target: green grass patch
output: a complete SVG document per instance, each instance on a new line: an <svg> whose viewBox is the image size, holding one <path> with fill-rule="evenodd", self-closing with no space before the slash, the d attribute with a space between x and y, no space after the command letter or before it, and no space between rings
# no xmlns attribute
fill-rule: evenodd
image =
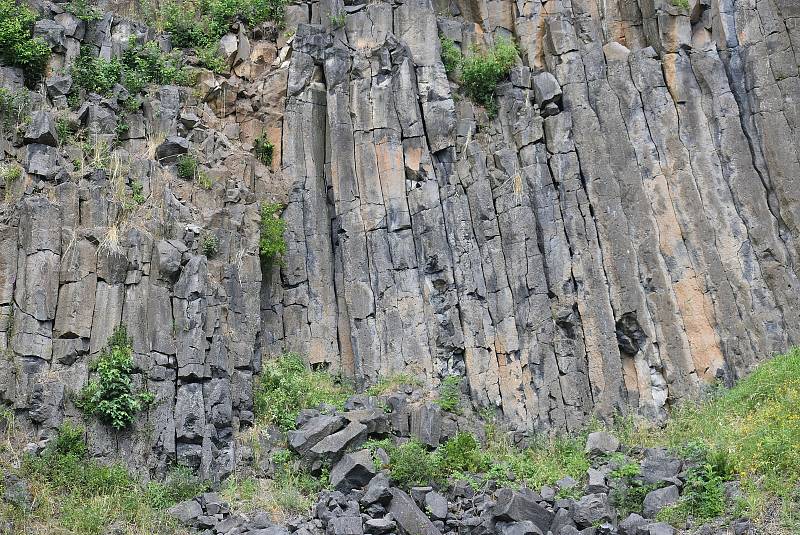
<svg viewBox="0 0 800 535"><path fill-rule="evenodd" d="M444 485L448 479L462 479L472 482L477 488L481 481L494 480L501 486L517 487L523 484L536 490L544 485L551 485L566 476L570 476L579 481L585 480L590 463L583 451L584 437L572 438L542 438L527 448L521 449L511 444L509 438L493 426L488 426L486 443L482 446L472 434L460 432L432 451L415 439L396 446L387 440L370 442L366 445L374 450L381 446L388 454L391 477L399 485L407 488L417 485Z"/></svg>
<svg viewBox="0 0 800 535"><path fill-rule="evenodd" d="M720 510L721 481L738 478L745 495L744 503L735 505L740 513L759 521L774 514L776 507L782 511L783 521L790 529L800 529L800 509L797 492L800 481L800 362L800 349L796 348L785 354L776 356L760 365L753 373L730 389L715 389L704 401L684 403L675 408L665 428L659 429L647 424L633 425L629 422L618 427L617 434L623 443L647 446L667 446L681 456L697 461L700 467L691 473L691 484L687 485L687 498L663 515L672 519L709 518Z"/></svg>
<svg viewBox="0 0 800 535"><path fill-rule="evenodd" d="M673 448L689 455L706 450L715 465L726 465L721 471L731 471L747 482L756 483L766 491L782 497L790 496L800 480L800 365L800 348L767 361L733 388L699 404L686 404L678 408L669 421L664 433L665 442Z"/></svg>
<svg viewBox="0 0 800 535"><path fill-rule="evenodd" d="M379 378L378 382L368 388L365 392L371 396L379 396L399 389L406 386L415 387L420 387L424 385L423 381L417 377L407 373L399 373Z"/></svg>
<svg viewBox="0 0 800 535"><path fill-rule="evenodd" d="M121 465L103 465L88 458L83 429L66 421L40 457L26 456L19 471L9 468L29 482L32 506L26 510L14 506L0 513L14 520L21 533L71 533L79 535L101 535L112 524L118 525L127 533L174 533L178 528L166 513L166 509L178 502L188 499L207 490L208 486L196 478L187 468L177 468L170 472L164 482L151 482L142 486Z"/></svg>
<svg viewBox="0 0 800 535"><path fill-rule="evenodd" d="M254 385L254 409L258 422L263 425L275 425L285 430L294 429L297 414L304 408L314 408L322 404L330 404L342 410L345 401L353 394L353 390L339 379L325 372L310 370L299 355L288 353L276 359L265 362L260 375Z"/></svg>
<svg viewBox="0 0 800 535"><path fill-rule="evenodd" d="M227 479L221 493L222 497L229 502L234 511L248 513L256 511L267 511L275 522L283 522L307 513L314 504L318 493L327 487L328 478L326 472L317 477L312 475L302 466L297 458L287 452L277 452L273 457L274 472L271 478L240 477L235 475Z"/></svg>

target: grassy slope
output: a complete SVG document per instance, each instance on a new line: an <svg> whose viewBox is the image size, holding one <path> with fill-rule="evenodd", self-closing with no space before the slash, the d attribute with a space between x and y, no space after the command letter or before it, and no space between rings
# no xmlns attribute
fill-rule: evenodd
<svg viewBox="0 0 800 535"><path fill-rule="evenodd" d="M770 534L800 533L798 486L800 482L800 348L770 360L731 390L717 390L704 402L679 406L665 428L659 429L642 422L627 421L611 430L628 446L666 446L687 457L701 458L726 478L735 477L741 481L745 499L727 512L733 516L749 515ZM177 472L167 484L139 484L120 468L102 466L85 458L85 448L76 433L67 428L60 445L53 446L41 460L21 459L10 443L0 449L0 469L21 475L31 483L33 506L29 511L0 502L0 519L15 519L20 533L74 533L92 535L114 522L126 527L129 533L180 533L163 512L170 505L203 489L188 474ZM568 475L581 480L589 464L582 450L584 436L542 439L523 451L513 447L495 425L486 425L488 447L481 447L468 435L461 434L434 452L428 452L414 441L400 448L373 441L371 447L386 446L391 458L389 466L397 479L408 484L456 477L481 485L474 472L508 485L526 484L534 489ZM325 374L307 371L295 357L288 356L268 364L255 398L262 427L271 424L290 429L292 422L284 415L295 414L300 407L325 402L340 406L350 391ZM279 459L273 454L277 475L272 481L246 474L233 476L223 491L236 509L250 510L256 507L270 511L278 518L292 516L313 502L313 495L327 484L303 473L288 452ZM718 480L699 488L699 493L719 491ZM686 510L676 520L685 521Z"/></svg>

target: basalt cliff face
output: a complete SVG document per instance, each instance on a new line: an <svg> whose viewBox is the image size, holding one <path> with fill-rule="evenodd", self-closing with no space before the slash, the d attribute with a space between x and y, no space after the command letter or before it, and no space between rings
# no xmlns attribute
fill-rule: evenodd
<svg viewBox="0 0 800 535"><path fill-rule="evenodd" d="M151 409L123 434L89 421L92 455L127 458L133 468L159 470L175 460L218 478L231 471L236 460L235 433L253 421L252 390L263 360L290 350L362 387L394 373L412 373L434 386L449 375L461 375L476 408L494 408L519 429L577 430L593 415L633 412L655 419L714 379L734 380L760 359L800 342L800 76L800 4L793 0L689 0L687 9L668 0L336 1L294 3L286 7L286 29L232 27L221 46L233 69L226 75L203 72L196 87L152 86L137 111L125 109L120 95L88 94L69 111L70 67L82 45L107 58L119 55L133 40L169 42L134 17L138 5L107 5L102 20L85 24L56 3L38 2L44 18L35 27L53 48L47 79L30 95L30 121L5 131L2 158L25 169L19 181L7 183L0 228L0 398L35 435L46 436L67 416L78 416L72 397L89 379L89 366L116 325L125 324L135 344L136 382L157 395ZM516 42L521 58L496 93L496 116L473 104L444 72L439 35L452 39L465 53L507 38ZM259 261L259 204L265 200L283 203L287 248L283 263ZM175 157L188 150L212 180L210 190L176 176ZM65 113L81 126L90 145L83 150L58 141L55 119ZM262 131L276 145L271 167L260 163L250 151ZM26 92L17 69L1 68L0 83L9 90ZM107 156L84 157L104 141L114 145ZM209 256L202 242L213 235L219 249ZM143 202L128 201L136 183Z"/></svg>

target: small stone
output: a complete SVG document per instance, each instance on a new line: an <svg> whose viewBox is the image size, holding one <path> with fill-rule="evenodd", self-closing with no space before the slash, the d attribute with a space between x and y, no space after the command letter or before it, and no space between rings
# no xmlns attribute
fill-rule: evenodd
<svg viewBox="0 0 800 535"><path fill-rule="evenodd" d="M593 432L588 435L585 449L585 453L591 456L595 456L613 453L619 449L620 443L614 436L607 432L602 431L600 432Z"/></svg>
<svg viewBox="0 0 800 535"><path fill-rule="evenodd" d="M643 504L643 516L646 518L655 518L659 511L668 506L673 505L679 501L679 491L678 487L674 485L670 486L651 491L645 496Z"/></svg>
<svg viewBox="0 0 800 535"><path fill-rule="evenodd" d="M436 520L443 520L447 517L448 511L448 503L446 498L437 492L430 492L426 494L424 504L425 502L426 509L430 517Z"/></svg>

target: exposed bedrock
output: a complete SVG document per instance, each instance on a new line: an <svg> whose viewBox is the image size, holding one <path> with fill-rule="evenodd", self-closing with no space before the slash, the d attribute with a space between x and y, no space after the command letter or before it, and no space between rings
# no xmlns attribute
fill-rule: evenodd
<svg viewBox="0 0 800 535"><path fill-rule="evenodd" d="M117 324L124 323L135 341L136 383L156 394L156 404L126 433L89 422L92 454L125 457L133 467L161 470L174 461L198 468L208 477L224 477L236 463L235 434L252 421L252 389L263 359L291 350L307 357L311 364L354 379L360 388L392 373L411 373L435 387L448 375L461 375L476 408L495 409L519 430L577 430L592 416L631 412L661 420L671 406L715 380L734 381L761 359L800 342L800 76L800 4L792 0L689 0L689 11L666 0L325 1L287 6L287 33L239 30L222 38L234 71L229 75L202 74L197 88L155 87L136 112L125 113L116 98L89 95L75 116L94 142L113 139L118 119L128 123L106 172L77 169L72 150L57 141L53 113L66 110L71 78L59 69L73 62L82 44L108 55L119 54L130 35L145 38L148 29L109 13L88 32L69 14L49 12L61 27L46 34L59 42L27 128L3 137L3 161L17 161L25 171L0 215L0 397L41 439L66 417L80 416L71 398L89 378L89 365ZM509 78L498 87L496 117L474 105L444 71L439 35L450 37L464 52L513 37L521 55ZM284 263L263 264L258 253L258 205L265 200L285 203L287 252ZM174 160L184 152L193 153L214 184L209 190L175 176ZM274 163L266 167L251 155L254 139L264 132L275 145ZM147 201L133 211L118 197L137 182ZM19 71L3 67L0 86L22 88ZM210 234L217 241L214 255L203 250Z"/></svg>

